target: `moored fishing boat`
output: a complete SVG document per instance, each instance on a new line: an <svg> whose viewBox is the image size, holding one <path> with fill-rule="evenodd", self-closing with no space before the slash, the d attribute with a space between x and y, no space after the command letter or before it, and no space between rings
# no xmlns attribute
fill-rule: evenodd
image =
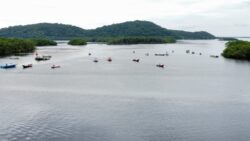
<svg viewBox="0 0 250 141"><path fill-rule="evenodd" d="M165 54L155 54L155 56L169 56L169 54L167 53Z"/></svg>
<svg viewBox="0 0 250 141"><path fill-rule="evenodd" d="M219 56L217 55L210 55L210 57L215 58L219 58Z"/></svg>
<svg viewBox="0 0 250 141"><path fill-rule="evenodd" d="M52 64L51 69L61 68L61 66L59 65L53 65Z"/></svg>
<svg viewBox="0 0 250 141"><path fill-rule="evenodd" d="M49 56L39 56L35 57L35 60L38 61L46 61L51 59L53 57Z"/></svg>
<svg viewBox="0 0 250 141"><path fill-rule="evenodd" d="M156 67L163 68L166 66L163 64L157 64Z"/></svg>
<svg viewBox="0 0 250 141"><path fill-rule="evenodd" d="M107 60L108 62L112 62L112 58L110 56Z"/></svg>
<svg viewBox="0 0 250 141"><path fill-rule="evenodd" d="M42 57L46 58L50 58L51 60L52 56L48 55L43 55Z"/></svg>
<svg viewBox="0 0 250 141"><path fill-rule="evenodd" d="M97 58L95 58L93 62L98 63L99 62Z"/></svg>
<svg viewBox="0 0 250 141"><path fill-rule="evenodd" d="M26 64L28 65L22 65L23 67L23 69L30 68L34 65L30 64Z"/></svg>
<svg viewBox="0 0 250 141"><path fill-rule="evenodd" d="M140 59L134 59L131 61L139 63Z"/></svg>
<svg viewBox="0 0 250 141"><path fill-rule="evenodd" d="M8 59L14 60L18 60L20 58L18 57L11 57Z"/></svg>
<svg viewBox="0 0 250 141"><path fill-rule="evenodd" d="M4 69L15 68L16 68L16 64L3 64L5 65L1 65L0 68Z"/></svg>

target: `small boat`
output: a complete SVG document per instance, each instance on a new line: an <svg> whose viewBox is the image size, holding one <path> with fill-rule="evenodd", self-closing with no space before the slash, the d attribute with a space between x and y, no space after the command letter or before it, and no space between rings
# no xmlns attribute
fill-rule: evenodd
<svg viewBox="0 0 250 141"><path fill-rule="evenodd" d="M202 53L199 53L199 55L202 55Z"/></svg>
<svg viewBox="0 0 250 141"><path fill-rule="evenodd" d="M22 65L23 67L23 69L30 68L34 65L30 64L26 64L28 65Z"/></svg>
<svg viewBox="0 0 250 141"><path fill-rule="evenodd" d="M87 54L90 56L93 54L89 53Z"/></svg>
<svg viewBox="0 0 250 141"><path fill-rule="evenodd" d="M16 64L4 64L6 65L1 65L0 68L5 69L16 68Z"/></svg>
<svg viewBox="0 0 250 141"><path fill-rule="evenodd" d="M51 59L53 57L49 56L39 56L35 57L35 60L38 61L46 61Z"/></svg>
<svg viewBox="0 0 250 141"><path fill-rule="evenodd" d="M45 55L42 57L51 59L53 57L49 55Z"/></svg>
<svg viewBox="0 0 250 141"><path fill-rule="evenodd" d="M169 56L169 54L167 53L165 54L155 54L155 56Z"/></svg>
<svg viewBox="0 0 250 141"><path fill-rule="evenodd" d="M14 60L18 60L20 58L18 57L11 57L8 59Z"/></svg>
<svg viewBox="0 0 250 141"><path fill-rule="evenodd" d="M110 56L107 60L108 62L112 62L112 58Z"/></svg>
<svg viewBox="0 0 250 141"><path fill-rule="evenodd" d="M163 64L157 64L156 67L163 68L166 66Z"/></svg>
<svg viewBox="0 0 250 141"><path fill-rule="evenodd" d="M195 52L192 52L192 54L195 54Z"/></svg>
<svg viewBox="0 0 250 141"><path fill-rule="evenodd" d="M94 61L92 62L98 63L99 62L98 59L94 59Z"/></svg>
<svg viewBox="0 0 250 141"><path fill-rule="evenodd" d="M210 57L215 58L219 58L219 56L217 55L210 55Z"/></svg>
<svg viewBox="0 0 250 141"><path fill-rule="evenodd" d="M57 65L53 65L52 64L51 69L61 68L61 66Z"/></svg>
<svg viewBox="0 0 250 141"><path fill-rule="evenodd" d="M186 53L189 54L190 52L190 50L186 50Z"/></svg>
<svg viewBox="0 0 250 141"><path fill-rule="evenodd" d="M134 59L131 61L139 63L140 59Z"/></svg>

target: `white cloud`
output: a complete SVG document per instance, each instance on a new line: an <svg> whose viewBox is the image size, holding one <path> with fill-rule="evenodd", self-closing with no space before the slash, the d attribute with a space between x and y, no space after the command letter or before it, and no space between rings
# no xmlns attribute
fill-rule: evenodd
<svg viewBox="0 0 250 141"><path fill-rule="evenodd" d="M250 13L250 0L107 0L103 1L97 0L25 0L9 0L7 1L2 1L0 11L0 27L5 27L11 25L26 24L42 22L56 22L76 25L85 28L94 28L103 25L139 19L140 20L153 20L167 28L178 28L188 30L207 30L213 33L223 35L243 35L247 34L244 29L248 27L244 27L234 26L239 25L247 24L246 16L250 16L248 13ZM230 29L225 27L235 27L229 34ZM219 29L216 25L221 26ZM232 21L226 21L231 19ZM233 21L235 23L230 24Z"/></svg>

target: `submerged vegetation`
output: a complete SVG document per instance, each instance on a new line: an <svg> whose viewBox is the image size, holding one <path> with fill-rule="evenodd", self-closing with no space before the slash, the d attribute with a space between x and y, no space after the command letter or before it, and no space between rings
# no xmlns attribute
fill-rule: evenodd
<svg viewBox="0 0 250 141"><path fill-rule="evenodd" d="M87 43L85 39L73 39L69 41L68 44L71 45L87 45Z"/></svg>
<svg viewBox="0 0 250 141"><path fill-rule="evenodd" d="M12 38L10 39L4 38L0 38L0 56L14 55L18 54L27 53L33 52L35 49L35 43L33 41L24 39L16 39Z"/></svg>
<svg viewBox="0 0 250 141"><path fill-rule="evenodd" d="M228 42L226 46L227 46L227 47L222 54L224 57L228 58L239 59L246 60L250 60L250 42L246 41L230 41L232 42Z"/></svg>
<svg viewBox="0 0 250 141"><path fill-rule="evenodd" d="M35 44L37 46L56 46L57 44L58 43L52 40L46 39L31 39Z"/></svg>
<svg viewBox="0 0 250 141"><path fill-rule="evenodd" d="M164 38L162 37L124 37L120 38L115 38L108 41L107 43L111 45L126 44L124 45L129 44L159 44L170 43L174 43L177 41L173 38L169 37Z"/></svg>

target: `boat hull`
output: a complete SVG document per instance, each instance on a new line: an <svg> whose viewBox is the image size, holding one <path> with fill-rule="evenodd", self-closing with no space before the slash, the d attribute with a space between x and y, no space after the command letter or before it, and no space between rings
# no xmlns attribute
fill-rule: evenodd
<svg viewBox="0 0 250 141"><path fill-rule="evenodd" d="M5 69L16 68L16 64L8 64L0 66L0 68Z"/></svg>

